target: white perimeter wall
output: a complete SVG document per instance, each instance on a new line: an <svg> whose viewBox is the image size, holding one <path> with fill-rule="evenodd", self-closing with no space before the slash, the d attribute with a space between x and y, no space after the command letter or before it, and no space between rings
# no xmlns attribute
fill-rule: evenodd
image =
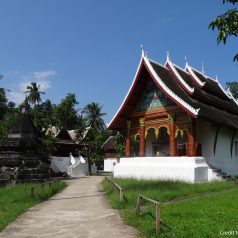
<svg viewBox="0 0 238 238"><path fill-rule="evenodd" d="M199 120L196 125L197 125L196 131L198 140L202 145L202 155L207 161L207 163L223 171L230 175L238 175L238 156L235 155L235 141L238 141L238 132L234 140L232 158L231 155L231 143L233 130L229 128L223 127L221 125L217 139L216 150L214 155L214 146L216 130L217 127L212 125L210 122L203 120Z"/></svg>
<svg viewBox="0 0 238 238"><path fill-rule="evenodd" d="M51 156L51 162L50 167L55 173L62 172L68 172L68 168L71 164L71 162L70 157L65 157ZM84 176L88 175L88 163L86 162L84 163L79 163L76 167L72 169L72 176L81 177L79 176ZM96 174L97 173L97 169L95 165L91 165L91 170L92 174ZM75 157L75 160L80 160L80 158L79 157ZM87 160L86 158L83 159Z"/></svg>
<svg viewBox="0 0 238 238"><path fill-rule="evenodd" d="M108 172L112 172L114 169L114 167L118 162L116 158L108 158L104 160L104 171Z"/></svg>
<svg viewBox="0 0 238 238"><path fill-rule="evenodd" d="M149 179L175 180L179 180L193 183L196 182L201 182L208 181L208 167L206 162L203 157L134 157L130 158L121 158L119 163L114 167L114 177L123 178Z"/></svg>

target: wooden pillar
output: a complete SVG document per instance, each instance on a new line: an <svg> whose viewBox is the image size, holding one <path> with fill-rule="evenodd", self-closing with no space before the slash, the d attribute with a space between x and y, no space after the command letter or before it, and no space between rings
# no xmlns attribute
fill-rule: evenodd
<svg viewBox="0 0 238 238"><path fill-rule="evenodd" d="M127 123L127 130L126 134L125 149L125 153L126 157L130 157L131 155L131 137L130 139L131 135L131 131L130 133L131 125L131 121L128 120Z"/></svg>
<svg viewBox="0 0 238 238"><path fill-rule="evenodd" d="M176 131L174 119L174 115L169 114L168 116L169 118L169 133L170 131L169 136L169 144L170 156L176 156L177 152L176 145L175 133Z"/></svg>
<svg viewBox="0 0 238 238"><path fill-rule="evenodd" d="M188 138L187 151L187 155L190 156L196 156L196 143L195 126L195 122L191 117L188 123Z"/></svg>
<svg viewBox="0 0 238 238"><path fill-rule="evenodd" d="M139 151L139 155L140 157L144 157L145 155L145 120L144 118L140 118L139 122L140 124L140 138Z"/></svg>

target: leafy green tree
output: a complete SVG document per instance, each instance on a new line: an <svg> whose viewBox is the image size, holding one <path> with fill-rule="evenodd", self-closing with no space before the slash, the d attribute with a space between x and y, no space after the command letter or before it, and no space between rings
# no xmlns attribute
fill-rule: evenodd
<svg viewBox="0 0 238 238"><path fill-rule="evenodd" d="M125 156L125 136L120 132L118 132L115 137L115 146L114 146L116 153L117 158L120 158Z"/></svg>
<svg viewBox="0 0 238 238"><path fill-rule="evenodd" d="M236 100L237 98L238 100L238 82L228 82L226 83L227 89L229 89L232 94Z"/></svg>
<svg viewBox="0 0 238 238"><path fill-rule="evenodd" d="M112 132L108 130L100 131L98 131L94 130L93 137L93 139L91 143L91 162L95 164L98 169L102 169L103 168L103 164L105 157L105 153L103 149L102 148L103 143L107 140L110 135L111 137Z"/></svg>
<svg viewBox="0 0 238 238"><path fill-rule="evenodd" d="M57 150L55 143L56 139L51 136L48 136L44 134L40 137L41 149L43 150L41 151L43 158L49 159L51 154Z"/></svg>
<svg viewBox="0 0 238 238"><path fill-rule="evenodd" d="M7 110L5 114L3 119L1 120L0 121L0 140L5 140L7 138L8 132L10 128L10 126L14 123L17 118L19 112L19 108L12 107L13 105L14 104L10 104L10 107L8 106L9 104L7 104Z"/></svg>
<svg viewBox="0 0 238 238"><path fill-rule="evenodd" d="M112 134L111 131L107 130L102 131L98 131L91 127L90 128L86 127L86 129L87 133L85 135L85 131L80 133L78 130L77 137L77 138L81 138L83 137L80 142L84 146L80 152L79 150L79 154L88 158L88 168L90 175L91 173L91 164L95 163L95 164L98 169L102 169L104 158L105 160L105 153L102 147L103 144L110 135Z"/></svg>
<svg viewBox="0 0 238 238"><path fill-rule="evenodd" d="M2 88L0 88L0 119L1 121L4 117L7 111L7 100L5 92L6 91Z"/></svg>
<svg viewBox="0 0 238 238"><path fill-rule="evenodd" d="M29 103L35 106L41 102L42 101L41 98L41 94L45 94L45 92L40 91L40 85L36 85L38 84L36 82L32 82L30 86L29 84L26 89L28 90L24 92L29 95L27 96Z"/></svg>
<svg viewBox="0 0 238 238"><path fill-rule="evenodd" d="M103 119L102 117L107 114L105 113L103 113L102 110L102 106L99 105L99 103L92 102L92 103L85 106L83 112L83 114L85 114L86 121L87 125L98 131L101 131L105 129L106 127Z"/></svg>
<svg viewBox="0 0 238 238"><path fill-rule="evenodd" d="M88 161L88 167L90 175L91 173L91 163L95 163L98 168L101 168L102 166L103 161L105 157L105 154L102 148L101 149L102 145L108 137L109 136L109 132L105 130L105 125L104 121L102 117L107 114L102 112L102 106L101 106L97 103L93 102L93 103L86 105L83 110L83 115L85 115L86 116L81 119L82 124L81 128L77 130L77 137L80 141L80 143L85 145L81 154L85 155L87 157ZM86 131L87 133L84 132Z"/></svg>
<svg viewBox="0 0 238 238"><path fill-rule="evenodd" d="M7 106L8 110L14 109L16 105L17 104L11 101L7 103Z"/></svg>
<svg viewBox="0 0 238 238"><path fill-rule="evenodd" d="M38 105L37 106L37 110L38 114L37 119L37 125L39 130L46 129L50 126L55 125L57 125L57 119L55 114L56 106L57 105L52 104L50 100L48 99L42 103Z"/></svg>
<svg viewBox="0 0 238 238"><path fill-rule="evenodd" d="M229 9L229 10L223 14L218 16L210 23L209 28L211 28L213 30L217 29L218 31L217 42L219 45L222 41L223 44L226 44L228 36L229 37L234 36L236 37L238 33L238 12L237 8ZM238 1L238 0L223 0L223 4L227 2L228 3L236 4ZM238 54L236 54L233 59L234 61L238 61Z"/></svg>
<svg viewBox="0 0 238 238"><path fill-rule="evenodd" d="M69 93L67 95L61 102L57 107L56 105L55 113L57 120L57 125L59 128L63 128L68 130L75 129L77 128L80 123L80 117L76 108L78 102L77 102L75 94Z"/></svg>

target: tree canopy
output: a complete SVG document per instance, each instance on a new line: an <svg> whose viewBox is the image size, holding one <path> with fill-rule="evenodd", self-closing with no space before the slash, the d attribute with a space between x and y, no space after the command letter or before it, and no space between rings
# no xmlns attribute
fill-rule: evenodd
<svg viewBox="0 0 238 238"><path fill-rule="evenodd" d="M234 36L236 37L238 33L238 12L237 8L232 8L223 14L218 16L209 24L209 28L210 28L213 30L218 30L217 41L217 42L219 45L222 41L223 44L226 44L228 36L229 37ZM238 0L223 0L223 4L227 2L228 3L232 3L233 5L237 3L238 3ZM236 54L233 59L234 61L238 61L238 54Z"/></svg>
<svg viewBox="0 0 238 238"><path fill-rule="evenodd" d="M32 82L30 86L29 84L26 88L28 90L24 92L29 95L26 97L28 97L29 103L31 103L33 105L39 104L42 100L41 99L41 94L45 94L44 92L40 91L40 85L36 85L38 84L36 82Z"/></svg>
<svg viewBox="0 0 238 238"><path fill-rule="evenodd" d="M102 112L102 106L99 105L99 103L92 102L92 103L85 106L83 112L84 115L85 113L87 125L93 128L98 131L103 131L105 128L106 127L104 121L102 117L107 114Z"/></svg>
<svg viewBox="0 0 238 238"><path fill-rule="evenodd" d="M63 128L68 130L75 129L76 129L80 119L79 116L78 110L76 107L78 103L78 102L76 99L76 95L72 93L68 93L65 98L61 100L60 104L57 106L56 107L55 112L55 116L57 121L56 123L59 128Z"/></svg>

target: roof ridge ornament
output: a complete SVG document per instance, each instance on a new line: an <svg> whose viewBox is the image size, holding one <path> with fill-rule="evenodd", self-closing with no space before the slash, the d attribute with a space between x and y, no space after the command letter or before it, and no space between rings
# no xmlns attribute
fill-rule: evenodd
<svg viewBox="0 0 238 238"><path fill-rule="evenodd" d="M185 56L185 68L188 67L188 63L187 56Z"/></svg>
<svg viewBox="0 0 238 238"><path fill-rule="evenodd" d="M202 67L201 71L204 75L205 73L204 64L202 60Z"/></svg>
<svg viewBox="0 0 238 238"><path fill-rule="evenodd" d="M142 57L141 55L142 58L147 57L147 55L144 49L142 43L141 45Z"/></svg>
<svg viewBox="0 0 238 238"><path fill-rule="evenodd" d="M166 58L166 62L171 62L170 57L170 52L168 51L165 53L167 54Z"/></svg>

